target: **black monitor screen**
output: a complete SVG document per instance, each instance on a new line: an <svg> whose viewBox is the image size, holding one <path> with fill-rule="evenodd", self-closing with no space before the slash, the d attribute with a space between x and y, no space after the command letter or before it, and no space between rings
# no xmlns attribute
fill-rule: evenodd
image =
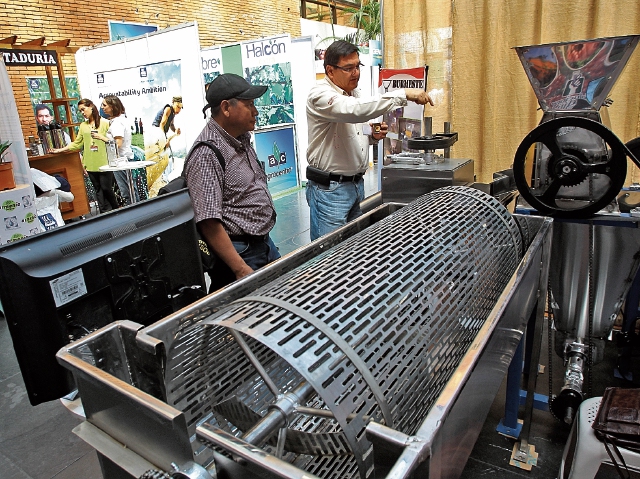
<svg viewBox="0 0 640 479"><path fill-rule="evenodd" d="M30 401L34 405L62 397L74 389L73 378L56 360L55 355L61 347L116 320L130 320L146 326L204 296L205 284L197 243L193 211L187 190L182 190L58 228L0 247L0 298Z"/></svg>

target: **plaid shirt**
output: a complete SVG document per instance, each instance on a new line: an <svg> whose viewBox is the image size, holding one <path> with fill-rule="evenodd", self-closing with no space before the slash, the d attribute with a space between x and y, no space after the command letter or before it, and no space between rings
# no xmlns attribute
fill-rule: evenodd
<svg viewBox="0 0 640 479"><path fill-rule="evenodd" d="M275 224L276 214L272 199L267 187L267 178L258 161L257 155L250 143L251 136L248 132L234 139L211 118L195 142L209 140L217 146L225 160L224 171L214 152L206 146L199 146L191 155L185 165L185 174L195 213L196 223L209 218L220 220L228 235L267 235Z"/></svg>

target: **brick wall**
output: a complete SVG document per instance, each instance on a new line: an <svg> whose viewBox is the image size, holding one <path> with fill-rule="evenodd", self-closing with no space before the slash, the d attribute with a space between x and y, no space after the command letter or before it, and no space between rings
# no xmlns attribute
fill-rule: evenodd
<svg viewBox="0 0 640 479"><path fill-rule="evenodd" d="M71 39L70 47L91 46L109 41L108 20L155 24L162 28L192 21L197 21L201 47L206 47L284 33L288 33L293 37L300 36L300 23L299 0L277 0L245 2L222 0L169 2L165 0L140 0L136 1L116 0L99 1L87 0L79 2L64 0L23 0L19 2L3 0L0 4L0 40L17 34L17 44L45 36L45 45L60 40ZM45 69L36 67L9 67L8 71L12 84L25 138L37 132L25 77L45 76ZM66 77L76 75L75 58L73 53L63 56L63 66Z"/></svg>

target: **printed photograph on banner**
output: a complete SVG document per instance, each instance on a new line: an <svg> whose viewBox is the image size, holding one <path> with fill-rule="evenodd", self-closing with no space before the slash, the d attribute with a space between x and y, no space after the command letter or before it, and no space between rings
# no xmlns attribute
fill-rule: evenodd
<svg viewBox="0 0 640 479"><path fill-rule="evenodd" d="M43 111L41 124L48 112L52 119L56 118L54 106L46 101L51 99L48 80L46 77L26 77L30 99L34 113L33 121L37 123L38 110L42 108L38 105L44 105L48 107L48 111ZM72 117L72 121L68 121L64 106L58 106L58 115L62 124L75 123L80 123L85 119L77 109L77 101L73 101L70 105ZM73 76L67 76L65 80L68 98L75 98L80 99L80 95L77 77ZM56 93L56 97L62 97L59 78L54 76L54 88ZM27 121L23 118L22 121Z"/></svg>
<svg viewBox="0 0 640 479"><path fill-rule="evenodd" d="M418 68L400 69L381 69L379 75L379 82L378 87L380 95L390 92L406 88L425 89L425 67L416 67ZM407 118L411 118L420 120L423 115L423 106L410 102L404 108L403 116Z"/></svg>
<svg viewBox="0 0 640 479"><path fill-rule="evenodd" d="M396 155L402 153L402 141L400 140L389 138L385 138L383 143L384 151L384 156L391 155Z"/></svg>
<svg viewBox="0 0 640 479"><path fill-rule="evenodd" d="M268 182L267 184L270 192L274 198L299 186L298 182L297 165L297 160L295 152L295 136L293 127L285 127L276 129L264 130L255 132L254 137L254 142L259 161L264 164Z"/></svg>
<svg viewBox="0 0 640 479"><path fill-rule="evenodd" d="M259 114L255 128L262 128L272 125L287 123L294 123L293 89L291 75L291 41L289 35L281 35L252 41L241 42L240 47L242 58L242 64L245 78L252 84L269 86L267 92L260 98L255 101Z"/></svg>
<svg viewBox="0 0 640 479"><path fill-rule="evenodd" d="M407 106L390 111L383 115L383 120L389 126L389 132L383 141L384 155L401 153L405 151L415 151L408 148L408 138L420 136L421 132L421 120L424 110L422 106L409 102ZM407 69L381 69L379 76L379 93L382 95L386 93L405 88L425 89L425 67Z"/></svg>
<svg viewBox="0 0 640 479"><path fill-rule="evenodd" d="M140 199L155 197L159 189L181 172L187 148L181 133L187 125L181 125L181 118L179 114L182 108L181 77L181 61L168 61L105 72L96 73L96 88L99 93L99 98L94 100L98 105L106 95L115 95L122 101L132 134L132 148L135 160L146 160L155 163L145 169L132 170Z"/></svg>
<svg viewBox="0 0 640 479"><path fill-rule="evenodd" d="M109 20L108 23L109 29L110 41L114 41L133 38L149 33L154 32L158 30L158 25L152 25L140 23L127 22L123 21L122 22Z"/></svg>
<svg viewBox="0 0 640 479"><path fill-rule="evenodd" d="M383 115L383 120L388 126L388 132L387 137L397 139L399 131L399 119L404 116L404 108L399 108L388 112Z"/></svg>
<svg viewBox="0 0 640 479"><path fill-rule="evenodd" d="M293 89L291 75L291 63L280 63L282 64L267 65L245 69L245 77L251 84L262 85L269 87L263 96L255 100L255 104L258 111L258 116L256 122L256 128L260 128L268 126L294 122Z"/></svg>

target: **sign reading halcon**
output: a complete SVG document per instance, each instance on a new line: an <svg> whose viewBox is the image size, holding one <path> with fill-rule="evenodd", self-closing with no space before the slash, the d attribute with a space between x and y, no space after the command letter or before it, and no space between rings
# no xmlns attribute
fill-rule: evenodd
<svg viewBox="0 0 640 479"><path fill-rule="evenodd" d="M0 47L0 55L1 53L6 66L56 66L58 61L57 56L57 52L54 50L30 50L2 49Z"/></svg>

